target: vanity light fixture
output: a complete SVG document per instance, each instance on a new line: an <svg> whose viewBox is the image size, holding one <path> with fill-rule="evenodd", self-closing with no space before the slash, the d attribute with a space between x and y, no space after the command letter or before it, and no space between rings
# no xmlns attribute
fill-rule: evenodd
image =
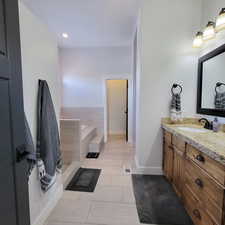
<svg viewBox="0 0 225 225"><path fill-rule="evenodd" d="M196 48L200 48L203 44L203 33L199 31L199 33L198 31L194 39L193 43L193 47Z"/></svg>
<svg viewBox="0 0 225 225"><path fill-rule="evenodd" d="M222 8L222 9L216 21L216 31L220 31L224 29L225 29L225 8Z"/></svg>
<svg viewBox="0 0 225 225"><path fill-rule="evenodd" d="M216 34L215 27L215 23L211 21L209 21L206 27L203 32L203 40L205 41L215 38Z"/></svg>
<svg viewBox="0 0 225 225"><path fill-rule="evenodd" d="M62 37L66 39L70 36L66 33L62 33Z"/></svg>

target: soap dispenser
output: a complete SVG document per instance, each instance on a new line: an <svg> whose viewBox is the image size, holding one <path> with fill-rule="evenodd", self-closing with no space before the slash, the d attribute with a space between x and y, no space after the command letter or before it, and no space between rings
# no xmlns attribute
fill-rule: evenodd
<svg viewBox="0 0 225 225"><path fill-rule="evenodd" d="M216 117L213 122L213 130L214 132L218 132L220 127L220 124L217 117Z"/></svg>

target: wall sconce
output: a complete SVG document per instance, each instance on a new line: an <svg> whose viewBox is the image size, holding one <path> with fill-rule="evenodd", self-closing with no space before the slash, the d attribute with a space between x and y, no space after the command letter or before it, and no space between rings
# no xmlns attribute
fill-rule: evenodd
<svg viewBox="0 0 225 225"><path fill-rule="evenodd" d="M203 32L203 40L205 41L215 38L216 34L215 29L215 23L211 21L209 21L206 27Z"/></svg>
<svg viewBox="0 0 225 225"><path fill-rule="evenodd" d="M225 8L222 8L220 12L218 17L217 17L216 21L217 22L209 21L205 28L203 32L199 32L197 33L193 42L193 47L196 48L200 48L204 43L204 42L212 39L216 37L216 33L224 29L225 29Z"/></svg>
<svg viewBox="0 0 225 225"><path fill-rule="evenodd" d="M193 47L196 48L200 48L203 44L203 33L201 32L197 32L197 33L194 39L193 43Z"/></svg>
<svg viewBox="0 0 225 225"><path fill-rule="evenodd" d="M225 8L222 8L222 9L216 21L216 31L220 31L224 29L225 29Z"/></svg>

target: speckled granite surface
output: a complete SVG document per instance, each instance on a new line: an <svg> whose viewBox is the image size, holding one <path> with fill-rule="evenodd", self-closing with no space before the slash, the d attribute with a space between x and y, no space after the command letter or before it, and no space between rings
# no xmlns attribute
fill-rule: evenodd
<svg viewBox="0 0 225 225"><path fill-rule="evenodd" d="M208 130L205 129L194 120L193 121L189 120L190 123L176 124L170 124L169 120L165 119L162 119L162 128L181 138L186 142L191 145L195 147L199 150L207 155L211 158L219 162L225 166L225 132L220 132L216 133L212 131ZM188 131L180 130L179 127L187 127L198 128L206 130L207 131L203 133L199 133Z"/></svg>

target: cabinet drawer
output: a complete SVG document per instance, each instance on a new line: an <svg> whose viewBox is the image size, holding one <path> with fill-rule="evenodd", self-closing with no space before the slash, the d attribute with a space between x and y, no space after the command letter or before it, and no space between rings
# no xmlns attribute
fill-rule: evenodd
<svg viewBox="0 0 225 225"><path fill-rule="evenodd" d="M167 131L164 131L164 138L165 142L169 145L172 145L172 134Z"/></svg>
<svg viewBox="0 0 225 225"><path fill-rule="evenodd" d="M185 151L185 141L184 141L180 138L174 135L172 137L172 144L180 151L184 153Z"/></svg>
<svg viewBox="0 0 225 225"><path fill-rule="evenodd" d="M207 156L206 154L202 153L198 150L190 145L187 145L187 154L188 158L189 158L197 164L203 169L206 171L219 182L223 185L225 184L225 167L219 163L212 159Z"/></svg>
<svg viewBox="0 0 225 225"><path fill-rule="evenodd" d="M195 225L215 225L214 223L209 216L200 205L198 201L195 197L193 193L192 193L190 189L188 189L188 186L185 186L183 191L184 195L184 201L185 207L188 213L192 219Z"/></svg>
<svg viewBox="0 0 225 225"><path fill-rule="evenodd" d="M185 166L185 185L188 186L198 199L202 206L205 210L211 217L216 223L221 224L223 212L222 213L223 205L224 191L219 185L215 183L213 179L207 175L204 171L199 168L190 161L186 159Z"/></svg>

